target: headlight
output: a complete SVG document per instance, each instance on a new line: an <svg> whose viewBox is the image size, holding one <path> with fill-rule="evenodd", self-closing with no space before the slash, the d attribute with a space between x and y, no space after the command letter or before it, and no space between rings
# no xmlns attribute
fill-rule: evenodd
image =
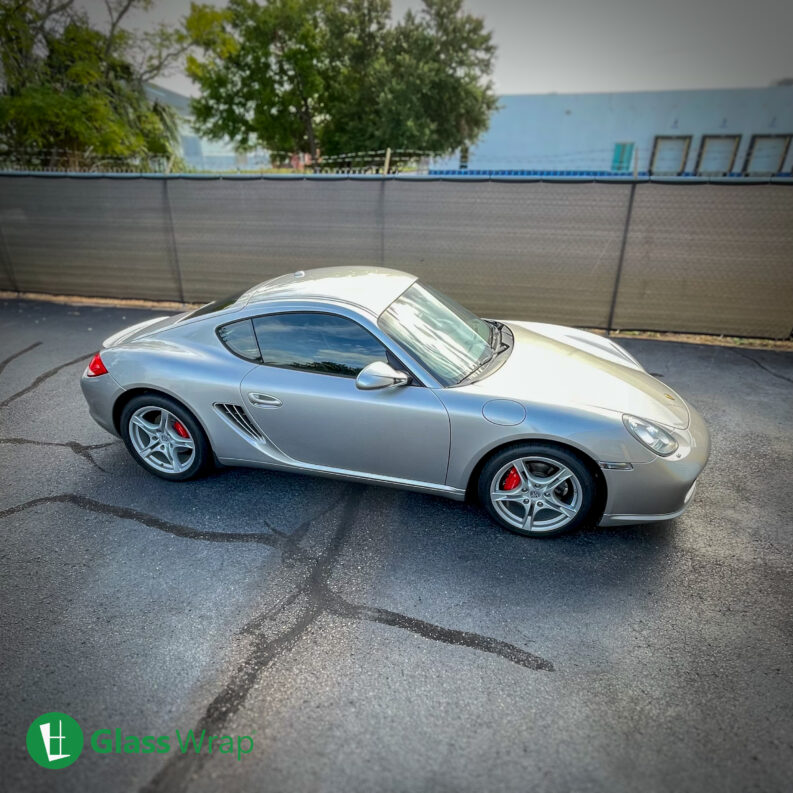
<svg viewBox="0 0 793 793"><path fill-rule="evenodd" d="M638 441L657 454L663 456L672 455L678 448L678 443L672 435L660 426L641 418L625 414L622 420L626 428Z"/></svg>

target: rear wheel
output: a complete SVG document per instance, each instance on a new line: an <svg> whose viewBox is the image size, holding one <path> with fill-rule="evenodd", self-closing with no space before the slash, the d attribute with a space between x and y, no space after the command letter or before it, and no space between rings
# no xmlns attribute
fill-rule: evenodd
<svg viewBox="0 0 793 793"><path fill-rule="evenodd" d="M166 396L142 394L134 398L123 408L120 419L120 430L125 444L135 460L148 471L168 480L181 481L193 478L204 472L211 462L210 447L204 431L190 412L176 400Z"/></svg>
<svg viewBox="0 0 793 793"><path fill-rule="evenodd" d="M596 482L587 467L577 455L564 449L547 444L525 443L508 448L498 453L485 464L480 475L478 493L480 500L492 518L510 531L531 537L548 537L572 530L584 524L591 513L596 499Z"/></svg>

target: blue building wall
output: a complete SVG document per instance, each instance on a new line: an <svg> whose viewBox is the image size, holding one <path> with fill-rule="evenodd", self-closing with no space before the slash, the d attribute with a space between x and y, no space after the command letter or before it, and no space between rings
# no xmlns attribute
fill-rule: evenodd
<svg viewBox="0 0 793 793"><path fill-rule="evenodd" d="M506 95L499 98L500 108L492 117L489 130L471 150L468 165L470 171L600 172L605 173L634 172L634 161L640 173L651 172L653 152L657 149L656 171L675 169L677 157L686 154L681 171L695 175L704 135L709 137L700 171L709 165L718 168L735 153L732 173L742 174L753 137L757 135L750 171L768 168L793 135L793 86L739 89L574 94ZM460 159L458 155L433 161L432 170L459 169ZM789 173L793 167L793 145L789 145L779 173ZM664 137L657 147L656 136Z"/></svg>
<svg viewBox="0 0 793 793"><path fill-rule="evenodd" d="M214 141L201 137L193 128L190 98L155 84L148 83L144 89L151 100L158 101L173 108L178 115L182 158L189 168L199 171L221 172L225 171L232 172L240 170L266 168L270 167L269 155L263 149L248 153L238 153L229 141Z"/></svg>

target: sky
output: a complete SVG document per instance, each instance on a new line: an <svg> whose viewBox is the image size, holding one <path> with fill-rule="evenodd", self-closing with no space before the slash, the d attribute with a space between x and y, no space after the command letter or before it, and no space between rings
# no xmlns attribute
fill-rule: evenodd
<svg viewBox="0 0 793 793"><path fill-rule="evenodd" d="M493 80L498 94L607 92L707 88L732 88L766 86L780 78L793 77L793 4L790 0L544 0L540 3L517 0L465 0L468 10L484 18L487 28L492 31L499 52ZM176 22L189 10L190 0L156 0L153 10L130 14L128 26L145 28L158 21ZM181 93L196 95L196 87L181 73L157 81ZM103 24L107 14L102 0L76 0L98 24ZM401 17L408 8L420 9L421 0L392 0L394 17Z"/></svg>

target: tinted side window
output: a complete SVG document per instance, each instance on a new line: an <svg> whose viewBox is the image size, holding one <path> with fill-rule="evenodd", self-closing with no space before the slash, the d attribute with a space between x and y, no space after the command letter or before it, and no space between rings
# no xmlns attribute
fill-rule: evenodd
<svg viewBox="0 0 793 793"><path fill-rule="evenodd" d="M341 316L317 313L289 313L260 317L253 320L256 335L264 364L268 365L335 375L354 377L367 365L374 361L387 361L386 350L372 335L355 322Z"/></svg>
<svg viewBox="0 0 793 793"><path fill-rule="evenodd" d="M257 362L262 361L250 318L222 326L217 329L217 335L225 346L234 353L249 360Z"/></svg>

